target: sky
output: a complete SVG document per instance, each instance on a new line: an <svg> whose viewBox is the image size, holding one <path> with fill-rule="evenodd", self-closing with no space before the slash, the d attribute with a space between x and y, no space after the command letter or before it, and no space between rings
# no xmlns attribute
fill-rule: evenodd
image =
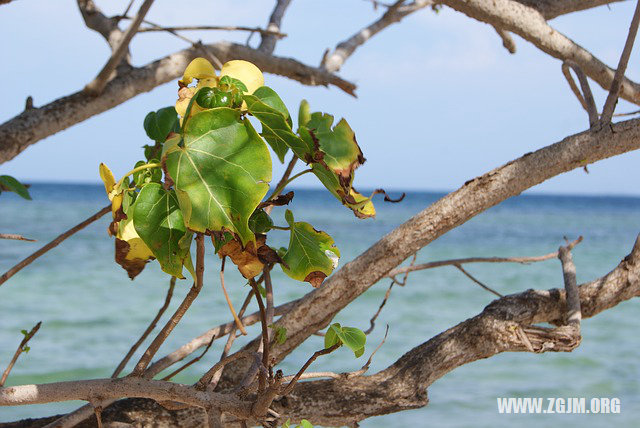
<svg viewBox="0 0 640 428"><path fill-rule="evenodd" d="M445 7L437 14L428 9L416 13L372 38L349 58L339 75L358 84L356 99L333 87L308 87L278 76L265 74L266 85L276 89L293 113L302 99L309 100L313 111L324 111L348 120L368 161L356 171L355 186L362 189L383 187L392 190L454 190L468 180L529 152L588 128L587 116L571 92L561 72L561 63L515 35L517 54L508 54L493 28ZM26 97L32 95L36 107L83 88L101 69L111 52L101 36L85 27L74 0L15 1L0 7L0 28L3 56L0 65L0 85L4 97L0 107L0 123L10 119L23 110ZM31 146L12 161L0 165L0 175L9 174L27 182L47 181L97 184L99 162L105 162L119 177L143 157L140 147L148 142L141 124L147 112L175 103L177 84L173 81ZM374 20L383 12L362 0L293 0L281 27L289 36L279 42L274 53L317 66L324 52ZM628 1L556 18L550 24L614 68L625 41L635 2ZM228 25L265 26L274 1L156 0L146 18L162 25ZM558 176L532 189L535 193L640 195L640 152L634 152L590 165L588 175L581 169ZM138 33L131 44L133 64L138 67L189 45L166 33ZM245 44L247 36L244 32L184 32L189 38L206 42L229 40ZM107 15L122 13L129 0L95 0ZM640 82L640 47L633 51L626 76ZM304 175L294 185L301 187L321 187L315 176ZM601 108L607 93L591 82L597 104ZM639 108L621 100L616 112L632 112ZM274 178L284 170L274 155ZM248 42L255 48L260 42L256 35Z"/></svg>

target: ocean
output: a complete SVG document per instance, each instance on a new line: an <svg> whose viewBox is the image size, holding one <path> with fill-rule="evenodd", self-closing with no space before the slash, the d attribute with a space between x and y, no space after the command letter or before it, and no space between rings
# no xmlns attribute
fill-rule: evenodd
<svg viewBox="0 0 640 428"><path fill-rule="evenodd" d="M521 426L636 427L640 418L640 339L638 335L640 300L631 300L582 322L583 343L573 353L507 353L460 367L434 383L428 390L430 402L425 408L368 419L360 424L364 427L482 427ZM107 235L108 215L58 246L0 286L0 370L4 370L22 337L21 331L42 320L42 327L30 343L30 352L21 356L6 383L10 385L108 377L154 316L164 300L169 280L154 261L133 282L113 260L113 239ZM527 194L503 202L420 250L417 262L476 256L537 256L555 251L565 240L584 235L584 241L573 250L579 284L611 271L630 250L640 229L640 198L620 197L547 196ZM382 370L412 348L480 311L495 298L451 266L411 273L405 287L395 287L377 322L377 328L369 335L366 354L358 360L345 348L317 360L309 370L345 372L359 369L383 337L386 324L390 327L388 339L375 356L369 373ZM36 239L36 243L0 240L0 274L65 230L93 214L108 203L102 185L34 184L30 190L34 201L25 201L10 193L0 194L0 233L17 233ZM444 195L440 193L408 192L402 203L390 204L376 198L377 218L360 220L325 191L298 189L291 206L297 221L305 221L333 236L342 254L341 265L352 259L392 229ZM219 261L208 248L204 290L159 353L164 355L211 327L231 319L218 283ZM504 295L532 289L563 287L560 263L554 259L534 264L475 264L465 266L471 274ZM621 403L619 414L530 414L508 415L498 413L498 397L587 398L618 398ZM383 279L336 316L335 321L366 330L390 283ZM0 408L0 422L71 411L81 402ZM312 287L288 279L277 267L273 278L276 304L305 295ZM323 347L323 338L312 336L279 366L287 374L294 373L314 351ZM216 342L204 358L174 379L180 383L193 382L217 360L225 341ZM238 307L249 289L239 274L227 268L227 288ZM175 309L191 285L187 280L178 282L169 313ZM274 231L271 246L287 245L289 232ZM282 208L272 214L277 225L285 224ZM258 334L258 325L251 327L251 338ZM234 350L247 341L238 338Z"/></svg>

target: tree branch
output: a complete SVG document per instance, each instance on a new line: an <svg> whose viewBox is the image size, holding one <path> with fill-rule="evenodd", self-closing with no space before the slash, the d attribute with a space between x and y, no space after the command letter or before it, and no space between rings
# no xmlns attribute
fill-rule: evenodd
<svg viewBox="0 0 640 428"><path fill-rule="evenodd" d="M602 115L600 119L600 124L603 125L610 123L617 103L624 74L626 70L637 33L640 22L640 1L637 1L636 7L625 44L611 85L609 93L604 106Z"/></svg>
<svg viewBox="0 0 640 428"><path fill-rule="evenodd" d="M526 6L514 0L496 0L489 2L482 0L444 0L440 2L470 17L518 35L530 42L544 52L562 61L572 60L590 77L604 89L609 90L613 81L615 71L610 68L589 52L547 24L546 20L538 10ZM621 85L620 96L633 103L640 104L640 85L623 77Z"/></svg>
<svg viewBox="0 0 640 428"><path fill-rule="evenodd" d="M111 204L103 208L87 219L61 234L53 240L11 268L0 277L0 286L18 272L25 267L50 250L58 245L66 239L100 218L110 211L111 213Z"/></svg>
<svg viewBox="0 0 640 428"><path fill-rule="evenodd" d="M315 332L327 326L337 313L409 256L450 230L462 224L485 210L554 176L602 159L640 148L640 120L636 119L618 123L597 132L588 131L568 137L561 141L528 154L468 182L460 189L444 197L389 233L353 261L345 265L326 280L323 286L307 294L298 304L275 323L276 327L287 328L287 339L285 343L273 349L272 357L278 362ZM238 374L246 372L246 367L238 367L234 364L226 367L221 384L236 384ZM248 349L257 350L258 343L257 339L247 345Z"/></svg>
<svg viewBox="0 0 640 428"><path fill-rule="evenodd" d="M271 32L279 32L281 27L282 20L287 8L292 0L276 0L276 5L269 19L267 30ZM269 34L261 33L261 42L258 50L269 54L273 53L276 44L279 38L273 34Z"/></svg>
<svg viewBox="0 0 640 428"><path fill-rule="evenodd" d="M176 281L176 277L172 276L170 281L169 288L166 295L165 300L162 306L159 310L157 314L135 344L133 345L114 371L111 377L114 378L118 376L122 371L135 352L146 339L156 326L158 322L168 307L172 298L173 293Z"/></svg>
<svg viewBox="0 0 640 428"><path fill-rule="evenodd" d="M141 93L149 91L160 85L170 81L181 75L190 61L199 55L199 49L193 47L175 53L142 67L134 68L128 72L119 75L108 83L101 97L91 97L81 91L58 99L44 106L26 111L0 125L0 163L6 162L16 156L30 145L36 142L116 106ZM352 95L356 89L355 85L321 69L305 65L293 59L272 56L244 46L226 42L204 45L210 50L223 62L235 59L244 59L252 62L264 72L285 76L307 85L333 85Z"/></svg>
<svg viewBox="0 0 640 428"><path fill-rule="evenodd" d="M428 404L426 388L447 373L463 365L504 352L525 352L530 351L517 332L523 326L534 352L567 351L577 346L562 327L553 330L532 326L537 323L563 324L566 318L567 302L564 289L531 290L497 299L485 308L480 314L461 323L411 350L386 369L371 376L325 380L300 383L286 399L275 400L273 407L285 419L290 418L295 422L305 417L314 423L329 426L349 425L372 416L422 407ZM613 271L602 277L579 287L579 295L584 317L591 317L624 301L640 295L640 239L637 239L632 251Z"/></svg>
<svg viewBox="0 0 640 428"><path fill-rule="evenodd" d="M36 242L36 240L24 237L24 236L17 234L10 234L0 233L0 239L15 240L25 241L32 242Z"/></svg>
<svg viewBox="0 0 640 428"><path fill-rule="evenodd" d="M151 360L163 343L180 321L200 292L203 285L204 261L204 236L199 232L195 237L197 250L196 255L196 277L193 285L178 308L149 346L136 365L133 371L129 376L138 377L142 376Z"/></svg>
<svg viewBox="0 0 640 428"><path fill-rule="evenodd" d="M20 343L15 353L0 379L0 387L2 387L6 381L7 378L20 355L25 352L25 347L31 338L36 334L40 327L43 321L39 321L29 332L22 331L26 333Z"/></svg>
<svg viewBox="0 0 640 428"><path fill-rule="evenodd" d="M404 5L404 0L398 0L393 5L389 6L385 13L377 20L368 26L359 31L337 45L333 52L325 55L320 66L330 72L335 72L339 70L347 59L352 55L354 51L372 37L392 24L400 22L406 16L434 3L430 0L417 0L407 5Z"/></svg>
<svg viewBox="0 0 640 428"><path fill-rule="evenodd" d="M136 16L124 33L121 39L113 51L111 56L94 80L87 84L84 90L88 95L97 96L101 94L105 87L108 81L112 78L117 66L125 56L128 51L128 47L131 40L136 33L146 14L155 0L144 0Z"/></svg>

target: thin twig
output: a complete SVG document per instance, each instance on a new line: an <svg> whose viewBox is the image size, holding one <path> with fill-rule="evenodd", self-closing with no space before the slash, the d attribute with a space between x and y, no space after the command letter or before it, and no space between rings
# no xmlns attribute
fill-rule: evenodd
<svg viewBox="0 0 640 428"><path fill-rule="evenodd" d="M266 320L266 314L265 307L256 282L252 278L248 281L252 287L259 307L261 324L262 326L262 365L268 369L269 365L269 343L268 326ZM263 392L266 385L266 377L262 371L259 374L259 393Z"/></svg>
<svg viewBox="0 0 640 428"><path fill-rule="evenodd" d="M36 240L34 239L27 238L21 235L17 234L8 234L0 233L0 239L15 240L25 241L32 242L36 242Z"/></svg>
<svg viewBox="0 0 640 428"><path fill-rule="evenodd" d="M273 324L274 312L274 306L273 287L270 275L270 268L266 265L263 272L266 294L266 322L267 326L271 326ZM268 340L270 344L272 336L272 332L269 328L268 335Z"/></svg>
<svg viewBox="0 0 640 428"><path fill-rule="evenodd" d="M462 266L458 264L453 265L474 282L484 289L490 292L499 297L503 297L503 295L494 290L483 283L477 279L465 270Z"/></svg>
<svg viewBox="0 0 640 428"><path fill-rule="evenodd" d="M114 371L111 377L114 378L120 374L128 362L139 347L146 339L156 326L158 322L168 307L172 298L173 293L176 281L176 277L171 276L170 282L168 290L163 304L156 315L147 328L135 344L133 345Z"/></svg>
<svg viewBox="0 0 640 428"><path fill-rule="evenodd" d="M640 0L638 0L636 7L630 26L627 38L616 70L613 79L609 93L604 106L602 114L600 118L600 125L610 124L617 103L624 76L629 60L640 22Z"/></svg>
<svg viewBox="0 0 640 428"><path fill-rule="evenodd" d="M124 57L128 49L129 44L131 40L136 33L146 14L155 0L145 0L141 6L135 18L125 32L118 46L113 52L106 64L93 81L90 82L85 88L85 93L95 96L100 95L118 65Z"/></svg>
<svg viewBox="0 0 640 428"><path fill-rule="evenodd" d="M129 376L137 377L141 377L149 363L158 350L182 318L202 289L204 268L204 236L199 232L196 236L196 279L193 285L176 311L168 321L142 356Z"/></svg>
<svg viewBox="0 0 640 428"><path fill-rule="evenodd" d="M590 127L593 127L598 121L598 111L586 76L580 67L574 62L569 60L565 60L562 65L562 71L564 76L573 92L582 106L588 114ZM569 68L572 68L576 74L580 83L582 92L577 87L570 72Z"/></svg>
<svg viewBox="0 0 640 428"><path fill-rule="evenodd" d="M27 334L25 334L8 366L5 370L0 380L0 386L1 388L4 384L12 369L20 355L24 352L25 347L30 339L36 334L40 327L43 321L39 321Z"/></svg>
<svg viewBox="0 0 640 428"><path fill-rule="evenodd" d="M255 352L248 350L241 350L231 355L226 357L218 362L205 373L195 385L196 388L200 390L205 390L210 383L215 373L226 365L230 363L239 359L246 358L254 357Z"/></svg>
<svg viewBox="0 0 640 428"><path fill-rule="evenodd" d="M214 335L211 340L200 355L194 358L177 369L172 372L168 375L162 378L162 380L167 381L169 380L184 370L202 359L208 351L216 338Z"/></svg>
<svg viewBox="0 0 640 428"><path fill-rule="evenodd" d="M287 37L287 34L276 31L269 30L256 27L234 26L174 26L165 27L157 25L158 26L144 27L138 30L139 33L150 32L159 32L163 31L167 32L184 31L214 30L217 31L243 31L273 36L279 39Z"/></svg>
<svg viewBox="0 0 640 428"><path fill-rule="evenodd" d="M279 193L281 193L284 188L284 183L286 183L293 170L298 158L295 154L292 154L292 158L289 163L283 175L278 183L274 189L274 193L266 200L271 200L277 197ZM274 206L270 205L263 210L269 215ZM277 194L276 192L279 188L279 192Z"/></svg>
<svg viewBox="0 0 640 428"><path fill-rule="evenodd" d="M108 205L87 219L63 233L47 244L11 268L0 277L0 285L1 285L22 269L47 252L58 245L70 236L83 229L109 212L111 212L111 205Z"/></svg>
<svg viewBox="0 0 640 428"><path fill-rule="evenodd" d="M96 418L97 424L97 428L101 428L103 427L102 420L102 407L98 405L94 407L94 413Z"/></svg>
<svg viewBox="0 0 640 428"><path fill-rule="evenodd" d="M320 356L328 354L334 351L340 347L342 343L337 343L330 347L316 351L307 361L303 366L287 385L284 388L280 394L284 396L290 393L293 389L296 383L309 366Z"/></svg>
<svg viewBox="0 0 640 428"><path fill-rule="evenodd" d="M234 328L228 335L227 341L225 345L221 354L220 360L223 360L228 354L237 336L236 334L237 326L238 325L234 324ZM237 314L241 320L252 298L253 294L253 289L251 289L247 295L239 312ZM222 371L220 371L215 373L211 380L211 388L214 390L222 375Z"/></svg>
<svg viewBox="0 0 640 428"><path fill-rule="evenodd" d="M404 266L393 269L385 276L391 278L403 273L440 267L442 266L459 265L470 263L516 263L525 264L543 261L558 258L558 252L556 251L542 256L530 257L475 257L437 261L411 266ZM568 245L571 249L582 241L583 237L581 236L577 239Z"/></svg>
<svg viewBox="0 0 640 428"><path fill-rule="evenodd" d="M232 303L230 297L227 292L225 285L224 275L224 271L226 256L224 256L221 263L220 278L220 282L222 290L231 313L236 324L238 328L242 333L243 335L247 335L247 332L241 321L238 316Z"/></svg>

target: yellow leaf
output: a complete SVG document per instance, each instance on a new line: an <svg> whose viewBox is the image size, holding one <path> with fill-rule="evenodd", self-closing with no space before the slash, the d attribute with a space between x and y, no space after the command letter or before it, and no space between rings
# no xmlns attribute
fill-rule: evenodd
<svg viewBox="0 0 640 428"><path fill-rule="evenodd" d="M220 73L220 77L225 76L225 75L239 80L244 83L248 90L245 94L251 94L258 88L264 85L264 77L259 68L250 62L242 60L233 60L224 64Z"/></svg>
<svg viewBox="0 0 640 428"><path fill-rule="evenodd" d="M115 257L116 262L122 266L127 271L130 278L132 279L140 273L144 268L146 263L153 258L153 254L137 233L132 219L125 219L119 222L115 245L116 248Z"/></svg>
<svg viewBox="0 0 640 428"><path fill-rule="evenodd" d="M104 184L106 192L109 195L113 190L116 183L114 176L110 169L102 162L99 166L99 170L100 176Z"/></svg>
<svg viewBox="0 0 640 428"><path fill-rule="evenodd" d="M216 76L215 70L209 61L202 57L198 57L191 61L185 70L183 77L180 81L182 84L187 85L191 83L194 78L199 79L204 79L215 78Z"/></svg>

